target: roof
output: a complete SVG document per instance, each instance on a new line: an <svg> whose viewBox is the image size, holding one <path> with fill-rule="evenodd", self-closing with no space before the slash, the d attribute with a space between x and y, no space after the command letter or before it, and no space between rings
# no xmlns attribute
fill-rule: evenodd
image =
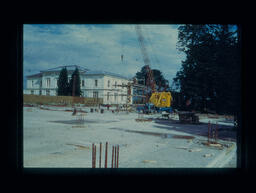
<svg viewBox="0 0 256 193"><path fill-rule="evenodd" d="M130 79L126 77L121 75L110 72L102 71L98 71L90 70L88 71L84 74L89 75L107 75L115 77L119 77L120 78L129 80Z"/></svg>
<svg viewBox="0 0 256 193"><path fill-rule="evenodd" d="M79 71L82 72L86 72L89 70L85 68L77 65L67 65L65 66L61 66L54 68L49 69L47 70L43 70L39 72L56 72L60 71L64 68L65 68L69 71L74 71L77 67Z"/></svg>
<svg viewBox="0 0 256 193"><path fill-rule="evenodd" d="M27 78L40 77L42 76L42 72L39 73L26 76Z"/></svg>
<svg viewBox="0 0 256 193"><path fill-rule="evenodd" d="M45 70L40 71L40 73L35 74L27 76L26 76L27 78L38 77L42 76L43 73L48 72L57 72L61 71L64 67L68 70L66 71L74 71L76 67L77 69L78 67L79 72L86 75L107 75L120 78L129 80L129 78L121 75L110 72L102 71L89 70L89 69L76 65L67 65L65 66L60 66L53 68Z"/></svg>

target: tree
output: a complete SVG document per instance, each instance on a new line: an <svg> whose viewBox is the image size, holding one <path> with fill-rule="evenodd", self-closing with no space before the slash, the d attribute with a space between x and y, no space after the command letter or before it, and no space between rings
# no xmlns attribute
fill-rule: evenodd
<svg viewBox="0 0 256 193"><path fill-rule="evenodd" d="M80 80L80 77L78 68L76 68L71 77L69 84L69 90L68 95L71 96L81 96Z"/></svg>
<svg viewBox="0 0 256 193"><path fill-rule="evenodd" d="M58 88L57 91L58 96L68 96L68 91L69 87L68 80L68 73L66 68L63 68L60 72L59 77L57 83Z"/></svg>
<svg viewBox="0 0 256 193"><path fill-rule="evenodd" d="M157 86L158 90L160 90L164 88L168 85L168 81L163 77L165 76L163 76L161 71L157 69L152 69L154 79L155 83ZM146 85L146 81L148 77L147 74L147 70L146 65L141 68L141 71L137 72L136 75L137 80L138 78L138 83L141 84Z"/></svg>
<svg viewBox="0 0 256 193"><path fill-rule="evenodd" d="M191 98L194 102L194 109L203 110L210 107L220 113L230 113L236 111L237 103L237 97L233 96L239 96L239 69L240 61L239 59L240 51L238 47L237 35L231 29L229 25L184 25L179 27L178 43L177 44L178 49L186 54L186 59L182 63L181 69L177 72L176 76L173 80L176 87L180 89L180 93L184 96L184 100Z"/></svg>
<svg viewBox="0 0 256 193"><path fill-rule="evenodd" d="M144 65L139 72L136 73L136 78L138 79L138 83L141 84L146 85L147 76L147 72L146 65Z"/></svg>

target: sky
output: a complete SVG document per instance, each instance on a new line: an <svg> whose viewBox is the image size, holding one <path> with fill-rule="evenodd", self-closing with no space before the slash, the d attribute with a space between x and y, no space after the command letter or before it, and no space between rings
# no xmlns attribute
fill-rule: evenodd
<svg viewBox="0 0 256 193"><path fill-rule="evenodd" d="M144 66L143 58L135 29L135 25L129 24L51 24L25 24L23 30L23 64L24 88L26 88L26 76L41 72L39 71L66 65L78 65L93 70L101 70L119 74L129 78L134 77L136 73ZM148 24L146 25L141 25L143 36L145 40L146 49L151 63L151 69L157 69L161 71L165 79L169 80L170 84L181 66L181 61L185 59L185 55L176 49L176 44L178 40L178 25L172 25ZM120 59L123 54L123 61Z"/></svg>

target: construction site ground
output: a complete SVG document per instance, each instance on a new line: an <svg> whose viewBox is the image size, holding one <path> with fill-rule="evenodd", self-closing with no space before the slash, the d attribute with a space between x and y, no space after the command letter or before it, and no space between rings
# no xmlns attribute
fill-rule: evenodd
<svg viewBox="0 0 256 193"><path fill-rule="evenodd" d="M119 145L119 168L193 168L222 167L235 168L237 164L236 161L237 157L236 132L233 128L233 121L222 116L214 117L209 117L200 113L200 124L179 123L177 115L172 115L169 120L163 119L160 114L146 115L140 116L135 112L122 112L114 113L110 110L104 109L104 113L96 112L90 112L90 107L84 107L78 108L77 116L72 116L72 107L41 106L35 107L23 107L23 164L25 168L29 167L52 168L92 168L92 143L96 144L97 148L96 168L99 168L99 144L102 143L102 154L101 167L104 167L105 157L105 143L108 142L108 168L111 167L111 155L112 145ZM215 124L218 121L218 137L217 144L207 145L208 127L208 120Z"/></svg>

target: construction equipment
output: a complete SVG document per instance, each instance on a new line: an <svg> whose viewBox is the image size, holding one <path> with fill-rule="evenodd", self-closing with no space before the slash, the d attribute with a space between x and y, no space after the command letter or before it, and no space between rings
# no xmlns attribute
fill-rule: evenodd
<svg viewBox="0 0 256 193"><path fill-rule="evenodd" d="M173 112L172 111L171 104L173 99L171 95L171 92L165 92L166 86L165 87L164 92L157 92L152 70L150 68L151 63L148 55L144 41L144 39L140 25L136 25L135 28L138 38L138 42L139 42L143 58L147 72L147 78L148 76L146 83L147 88L146 93L146 104L142 107L137 108L137 110L141 110L145 113L147 114L152 112L153 111L162 112L162 115L165 116L169 117L169 114ZM198 123L199 121L199 117L192 112L178 112L180 122L187 122ZM190 105L191 101L189 100L186 106Z"/></svg>
<svg viewBox="0 0 256 193"><path fill-rule="evenodd" d="M172 97L170 92L153 92L149 100L150 103L154 104L154 105L156 108L157 112L162 112L164 111L170 113L172 112L171 104L172 100Z"/></svg>
<svg viewBox="0 0 256 193"><path fill-rule="evenodd" d="M151 111L163 112L163 111L167 112L167 114L172 112L171 105L172 97L170 92L156 92L156 86L152 71L150 68L150 61L146 48L144 41L144 39L140 25L136 25L135 28L138 37L138 41L140 45L141 50L146 69L147 74L146 87L147 85L146 96L146 104L142 107L137 108L137 110L141 110L145 113L147 114L153 112Z"/></svg>
<svg viewBox="0 0 256 193"><path fill-rule="evenodd" d="M199 123L199 116L197 115L193 112L181 111L183 112L178 112L179 117L179 121L182 123Z"/></svg>

